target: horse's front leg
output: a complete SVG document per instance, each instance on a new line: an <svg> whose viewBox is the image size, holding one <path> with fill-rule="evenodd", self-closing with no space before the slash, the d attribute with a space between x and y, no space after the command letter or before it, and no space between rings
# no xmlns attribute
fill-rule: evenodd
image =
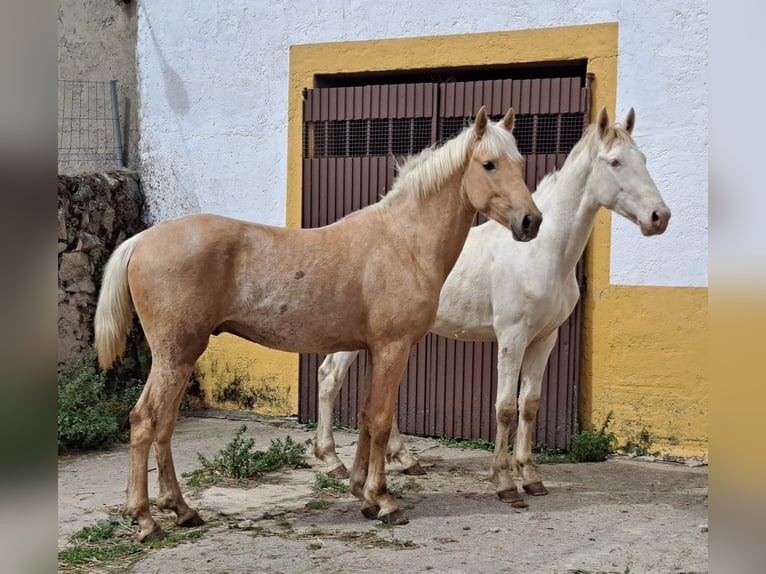
<svg viewBox="0 0 766 574"><path fill-rule="evenodd" d="M532 434L539 408L542 380L549 356L555 344L558 331L554 330L544 338L530 344L525 353L521 370L521 387L518 400L520 417L514 446L512 462L514 472L521 477L524 490L529 494L537 496L549 494L544 486L532 458L531 445Z"/></svg>
<svg viewBox="0 0 766 574"><path fill-rule="evenodd" d="M501 501L509 503L518 508L528 507L518 490L510 471L510 457L508 452L509 436L510 431L515 425L517 417L517 411L516 400L519 370L524 351L524 344L516 337L499 337L498 370L498 386L495 406L497 427L496 434L495 447L490 470L490 477L496 487L496 492Z"/></svg>
<svg viewBox="0 0 766 574"><path fill-rule="evenodd" d="M318 402L317 425L315 437L314 455L325 463L328 474L338 478L345 478L349 474L344 464L337 455L333 432L333 405L336 397L346 379L349 368L358 355L359 351L350 352L339 352L327 355L318 370Z"/></svg>
<svg viewBox="0 0 766 574"><path fill-rule="evenodd" d="M362 500L362 512L366 518L377 518L386 523L400 525L409 522L388 492L385 475L385 457L400 380L404 372L409 355L410 345L397 344L370 350L370 360L372 364L371 377L368 387L363 408L359 415L360 434L355 458L350 477L351 492Z"/></svg>

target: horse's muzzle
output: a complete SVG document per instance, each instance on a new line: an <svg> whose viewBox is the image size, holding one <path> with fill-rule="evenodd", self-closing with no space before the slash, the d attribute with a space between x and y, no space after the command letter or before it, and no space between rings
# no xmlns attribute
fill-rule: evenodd
<svg viewBox="0 0 766 574"><path fill-rule="evenodd" d="M664 233L667 228L671 215L671 211L666 205L662 204L661 206L654 210L652 212L646 220L641 220L639 224L642 234L646 236L658 235Z"/></svg>
<svg viewBox="0 0 766 574"><path fill-rule="evenodd" d="M533 239L537 236L543 217L539 212L530 212L517 219L511 221L510 229L515 240L523 242L529 241Z"/></svg>

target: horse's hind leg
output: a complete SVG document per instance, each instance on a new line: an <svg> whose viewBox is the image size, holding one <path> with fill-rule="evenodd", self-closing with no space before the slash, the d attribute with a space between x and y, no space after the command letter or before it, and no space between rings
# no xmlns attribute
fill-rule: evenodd
<svg viewBox="0 0 766 574"><path fill-rule="evenodd" d="M191 369L186 369L178 373L178 381L183 380L184 384L177 384L177 388L173 389L177 392L177 396L167 402L162 402L156 412L157 421L154 447L158 470L159 492L156 503L159 510L172 510L177 516L176 525L184 527L202 526L205 522L199 516L197 512L189 507L185 501L178 483L171 450L171 440L176 424L180 403L186 388Z"/></svg>
<svg viewBox="0 0 766 574"><path fill-rule="evenodd" d="M155 373L153 369L149 376L144 390L130 413L131 430L130 435L130 462L126 504L122 510L123 515L130 516L138 522L139 528L138 540L148 542L164 538L164 534L159 526L152 517L149 509L148 486L148 453L154 437L154 429L150 395L151 388L159 384L160 377Z"/></svg>
<svg viewBox="0 0 766 574"><path fill-rule="evenodd" d="M136 519L139 525L139 540L146 542L163 538L165 534L150 515L148 494L148 450L154 442L159 472L160 492L157 503L160 508L170 508L178 513L179 523L186 524L199 523L195 513L184 502L176 477L170 449L170 441L175 425L179 404L195 361L206 346L206 338L204 343L200 341L197 345L190 345L186 341L182 347L186 355L183 360L167 358L155 345L152 366L144 391L130 414L131 430L130 465L126 504L123 513Z"/></svg>
<svg viewBox="0 0 766 574"><path fill-rule="evenodd" d="M557 338L557 329L543 339L536 341L527 348L524 358L521 371L521 387L518 400L519 411L520 415L513 453L512 462L514 472L521 477L524 490L529 494L537 496L548 494L547 490L543 484L532 458L531 447L531 438L539 406L542 380L547 362Z"/></svg>
<svg viewBox="0 0 766 574"><path fill-rule="evenodd" d="M328 355L319 367L318 374L318 408L317 425L315 437L314 455L326 464L327 473L338 478L344 478L348 476L348 472L344 464L337 455L333 432L333 404L336 397L346 379L349 368L358 355L359 351L339 352Z"/></svg>
<svg viewBox="0 0 766 574"><path fill-rule="evenodd" d="M396 462L403 466L402 473L409 476L418 476L425 475L426 471L422 467L417 459L409 453L399 430L395 416L392 421L386 456L387 462Z"/></svg>

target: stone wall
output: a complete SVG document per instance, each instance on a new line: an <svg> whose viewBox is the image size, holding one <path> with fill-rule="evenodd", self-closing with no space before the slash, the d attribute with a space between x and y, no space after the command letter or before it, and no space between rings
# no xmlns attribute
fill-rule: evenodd
<svg viewBox="0 0 766 574"><path fill-rule="evenodd" d="M93 322L103 266L114 249L125 239L144 229L142 217L144 199L137 174L128 170L58 176L58 365L72 360L93 346ZM136 368L135 357L122 363L128 368Z"/></svg>

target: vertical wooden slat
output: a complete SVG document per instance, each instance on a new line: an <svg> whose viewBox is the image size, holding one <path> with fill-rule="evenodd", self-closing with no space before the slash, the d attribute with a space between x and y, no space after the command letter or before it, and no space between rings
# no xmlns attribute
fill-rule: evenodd
<svg viewBox="0 0 766 574"><path fill-rule="evenodd" d="M320 164L319 160L311 160L311 172L312 188L314 191L311 204L311 212L309 226L313 228L318 226L319 214L319 197L322 193L321 182L319 175L319 170Z"/></svg>
<svg viewBox="0 0 766 574"><path fill-rule="evenodd" d="M312 121L317 121L320 117L320 99L319 95L315 93L311 100L311 113Z"/></svg>
<svg viewBox="0 0 766 574"><path fill-rule="evenodd" d="M545 78L540 81L540 96L539 113L544 114L549 114L551 109L550 105L551 95L551 78Z"/></svg>
<svg viewBox="0 0 766 574"><path fill-rule="evenodd" d="M351 210L356 211L360 209L361 205L361 197L362 193L361 186L361 157L352 157L350 161L352 168L352 180L351 187L352 199Z"/></svg>
<svg viewBox="0 0 766 574"><path fill-rule="evenodd" d="M413 117L415 114L415 84L406 84L405 101L405 117Z"/></svg>
<svg viewBox="0 0 766 574"><path fill-rule="evenodd" d="M434 84L428 83L423 85L423 117L434 117L434 94L435 90Z"/></svg>
<svg viewBox="0 0 766 574"><path fill-rule="evenodd" d="M354 106L353 104L351 119L362 119L363 99L363 86L357 86L353 88L353 96Z"/></svg>
<svg viewBox="0 0 766 574"><path fill-rule="evenodd" d="M343 190L344 188L343 197L343 215L353 212L353 171L352 158L344 158L343 162Z"/></svg>
<svg viewBox="0 0 766 574"><path fill-rule="evenodd" d="M463 83L463 103L461 116L474 117L478 107L474 99L474 93L475 95L474 86L475 82L471 81Z"/></svg>
<svg viewBox="0 0 766 574"><path fill-rule="evenodd" d="M328 224L328 197L330 190L328 183L328 158L321 158L315 161L319 163L319 193L317 198L318 206L318 215L317 226L323 226Z"/></svg>
<svg viewBox="0 0 766 574"><path fill-rule="evenodd" d="M466 112L465 97L466 87L465 83L455 83L455 91L454 110L453 117L468 116L471 115Z"/></svg>
<svg viewBox="0 0 766 574"><path fill-rule="evenodd" d="M507 109L503 110L502 105L502 95L503 81L501 80L490 81L492 93L491 100L491 109L490 113L493 115L497 115L504 114Z"/></svg>
<svg viewBox="0 0 766 574"><path fill-rule="evenodd" d="M322 89L318 91L320 103L319 110L320 108L320 116L321 120L326 120L329 116L329 97L328 90Z"/></svg>
<svg viewBox="0 0 766 574"><path fill-rule="evenodd" d="M541 83L541 79L532 79L530 85L530 113L535 114L540 114L540 103Z"/></svg>
<svg viewBox="0 0 766 574"><path fill-rule="evenodd" d="M362 92L362 96L361 119L368 119L372 117L372 87L368 85L363 87Z"/></svg>
<svg viewBox="0 0 766 574"><path fill-rule="evenodd" d="M443 97L440 106L440 111L441 117L453 117L455 113L455 82L442 84L441 90L443 90Z"/></svg>
<svg viewBox="0 0 766 574"><path fill-rule="evenodd" d="M380 87L379 108L379 118L390 118L389 103L390 93L389 95L390 85L384 85Z"/></svg>
<svg viewBox="0 0 766 574"><path fill-rule="evenodd" d="M370 98L370 119L377 119L382 117L380 111L381 89L381 85L374 85L371 87Z"/></svg>
<svg viewBox="0 0 766 574"><path fill-rule="evenodd" d="M560 104L561 82L561 78L554 78L550 80L550 90L549 113L558 113Z"/></svg>
<svg viewBox="0 0 766 574"><path fill-rule="evenodd" d="M435 344L436 368L436 378L437 384L444 387L444 397L440 412L444 413L444 422L440 426L437 419L436 428L441 431L441 436L455 436L451 435L454 422L453 417L452 408L454 404L453 389L450 385L445 371L446 367L446 363L447 347L445 339L441 337L436 337L434 342Z"/></svg>
<svg viewBox="0 0 766 574"><path fill-rule="evenodd" d="M397 92L396 113L395 118L401 118L406 117L407 92L406 88L407 84L399 84L397 87Z"/></svg>
<svg viewBox="0 0 766 574"><path fill-rule="evenodd" d="M500 108L500 113L505 114L510 107L512 107L512 80L508 79L504 79L501 83L502 87L502 94Z"/></svg>
<svg viewBox="0 0 766 574"><path fill-rule="evenodd" d="M512 102L511 104L516 114L520 114L524 112L522 112L521 104L522 80L512 80Z"/></svg>
<svg viewBox="0 0 766 574"><path fill-rule="evenodd" d="M560 102L559 113L569 113L570 111L571 78L562 78L561 83Z"/></svg>
<svg viewBox="0 0 766 574"><path fill-rule="evenodd" d="M522 79L521 82L521 93L520 114L531 114L531 79Z"/></svg>
<svg viewBox="0 0 766 574"><path fill-rule="evenodd" d="M346 196L345 183L345 168L347 160L346 158L337 158L335 163L336 173L336 182L335 193L336 197L335 204L336 221L342 218L346 212L346 205L345 200Z"/></svg>
<svg viewBox="0 0 766 574"><path fill-rule="evenodd" d="M327 184L326 188L327 200L326 202L327 224L332 223L337 220L336 211L336 174L338 158L327 158Z"/></svg>

